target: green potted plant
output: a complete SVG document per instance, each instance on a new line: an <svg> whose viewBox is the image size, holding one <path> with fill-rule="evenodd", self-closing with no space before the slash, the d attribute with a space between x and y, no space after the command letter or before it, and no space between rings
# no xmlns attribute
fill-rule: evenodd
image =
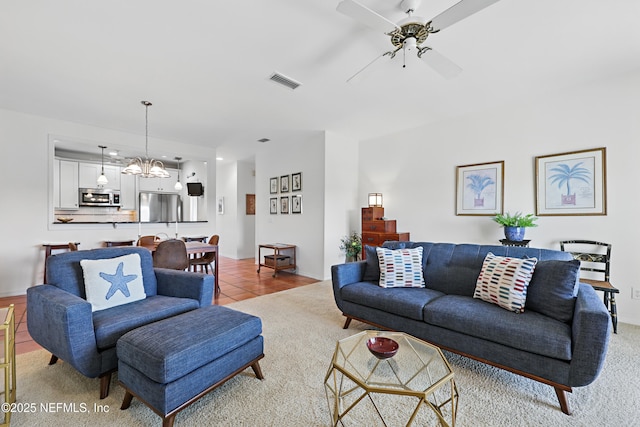
<svg viewBox="0 0 640 427"><path fill-rule="evenodd" d="M523 241L526 227L536 227L535 221L539 218L530 213L525 215L519 212L512 215L508 212L504 214L498 214L491 219L504 228L505 238L511 241Z"/></svg>
<svg viewBox="0 0 640 427"><path fill-rule="evenodd" d="M352 233L341 238L340 250L345 253L346 257L346 262L350 262L357 261L361 255L362 247L362 242L361 235L356 232L352 232Z"/></svg>

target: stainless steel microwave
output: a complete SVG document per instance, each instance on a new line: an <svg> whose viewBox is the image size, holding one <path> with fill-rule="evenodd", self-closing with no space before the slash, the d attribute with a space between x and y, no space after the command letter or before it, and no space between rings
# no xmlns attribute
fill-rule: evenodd
<svg viewBox="0 0 640 427"><path fill-rule="evenodd" d="M95 189L79 188L79 206L101 206L112 207L110 206L118 207L121 205L120 200L120 190L102 189Z"/></svg>

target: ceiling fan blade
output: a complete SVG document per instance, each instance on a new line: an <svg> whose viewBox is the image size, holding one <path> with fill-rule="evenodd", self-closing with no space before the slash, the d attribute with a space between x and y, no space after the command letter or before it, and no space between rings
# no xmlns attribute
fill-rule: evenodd
<svg viewBox="0 0 640 427"><path fill-rule="evenodd" d="M370 27L386 34L391 32L399 28L397 25L383 16L354 0L342 0L337 7L337 11L354 19Z"/></svg>
<svg viewBox="0 0 640 427"><path fill-rule="evenodd" d="M362 68L353 75L346 80L347 83L349 83L366 69L373 64L378 60L383 57L389 54L388 52L384 54L379 56L378 56L369 63Z"/></svg>
<svg viewBox="0 0 640 427"><path fill-rule="evenodd" d="M431 48L427 48L421 53L420 57L422 60L439 74L446 79L451 79L457 76L462 72L462 68L441 54Z"/></svg>
<svg viewBox="0 0 640 427"><path fill-rule="evenodd" d="M437 31L445 28L471 15L476 13L485 8L495 3L500 0L461 0L461 1L449 8L432 19L431 24L434 30Z"/></svg>

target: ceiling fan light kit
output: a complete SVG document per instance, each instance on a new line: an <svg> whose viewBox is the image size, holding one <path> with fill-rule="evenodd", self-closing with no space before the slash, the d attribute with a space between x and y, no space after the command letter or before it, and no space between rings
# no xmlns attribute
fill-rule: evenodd
<svg viewBox="0 0 640 427"><path fill-rule="evenodd" d="M355 0L342 0L337 7L338 11L376 30L381 30L390 37L391 44L396 49L383 53L347 80L349 82L381 57L387 56L392 60L399 51L403 50L403 68L406 68L406 55L415 54L444 78L449 79L457 76L463 70L454 63L428 46L422 46L430 34L438 33L442 29L447 27L485 8L500 0L462 0L430 20L412 14L420 7L421 0L404 0L400 3L400 7L407 17L395 23Z"/></svg>

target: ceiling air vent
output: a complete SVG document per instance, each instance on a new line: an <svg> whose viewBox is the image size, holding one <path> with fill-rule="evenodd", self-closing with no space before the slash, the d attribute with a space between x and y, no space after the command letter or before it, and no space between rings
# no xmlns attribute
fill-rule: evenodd
<svg viewBox="0 0 640 427"><path fill-rule="evenodd" d="M275 72L271 75L270 80L274 82L289 88L293 90L294 89L295 89L301 85L301 83L294 80L288 77L276 72Z"/></svg>
<svg viewBox="0 0 640 427"><path fill-rule="evenodd" d="M269 142L271 140L268 138L260 138L262 139L258 139L257 141L263 143Z"/></svg>

